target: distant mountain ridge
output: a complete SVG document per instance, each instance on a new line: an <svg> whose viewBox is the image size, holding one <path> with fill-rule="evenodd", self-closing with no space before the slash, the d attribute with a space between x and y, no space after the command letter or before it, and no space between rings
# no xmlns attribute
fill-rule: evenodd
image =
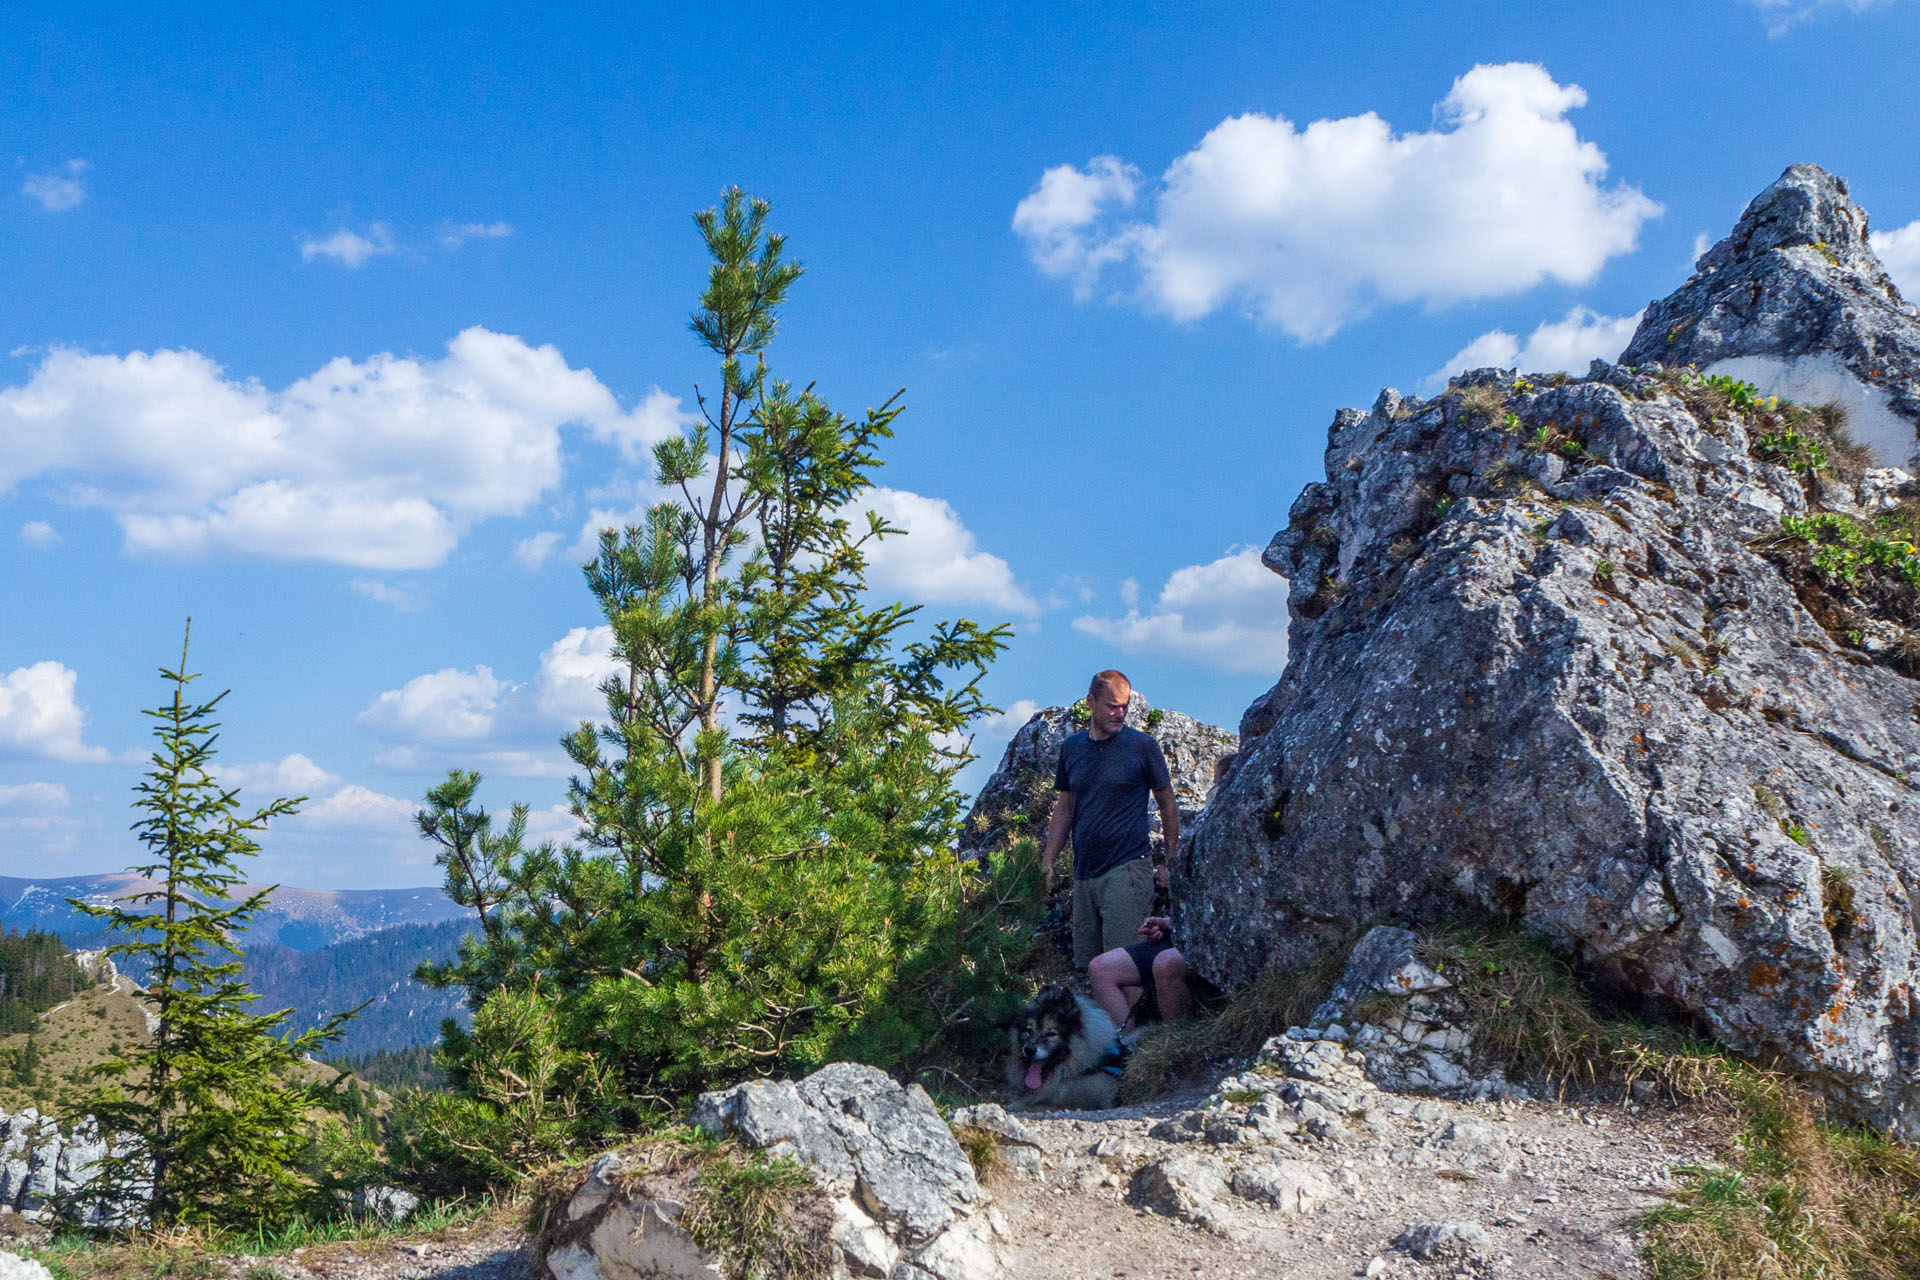
<svg viewBox="0 0 1920 1280"><path fill-rule="evenodd" d="M245 934L248 945L274 944L305 953L402 925L437 924L466 918L467 910L452 902L439 886L386 889L312 889L280 885ZM0 929L56 931L72 948L98 948L107 938L99 924L67 904L68 897L99 905L156 887L153 882L126 872L51 878L0 877ZM236 895L254 892L264 885L236 886Z"/></svg>
<svg viewBox="0 0 1920 1280"><path fill-rule="evenodd" d="M437 1039L442 1020L450 1017L464 1027L470 1020L463 988L431 989L411 977L421 961L448 962L456 956L461 938L478 930L477 920L470 915L452 921L394 926L310 952L300 952L278 944L246 945L244 978L260 998L255 1013L293 1007L287 1028L294 1033L321 1023L332 1014L369 1002L321 1056L331 1059L429 1043Z"/></svg>

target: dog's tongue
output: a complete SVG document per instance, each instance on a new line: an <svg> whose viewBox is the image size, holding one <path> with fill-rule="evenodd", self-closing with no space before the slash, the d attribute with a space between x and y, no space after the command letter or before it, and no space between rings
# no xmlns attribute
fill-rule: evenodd
<svg viewBox="0 0 1920 1280"><path fill-rule="evenodd" d="M1042 1062L1036 1061L1030 1065L1025 1080L1025 1086L1031 1090L1038 1090L1043 1084Z"/></svg>

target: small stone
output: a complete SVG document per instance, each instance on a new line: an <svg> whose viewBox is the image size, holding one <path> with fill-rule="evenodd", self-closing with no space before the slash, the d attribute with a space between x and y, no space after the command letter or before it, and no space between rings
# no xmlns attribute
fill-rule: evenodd
<svg viewBox="0 0 1920 1280"><path fill-rule="evenodd" d="M1490 1126L1474 1119L1456 1120L1450 1125L1441 1140L1441 1145L1455 1149L1478 1149L1494 1145L1499 1141L1498 1133Z"/></svg>
<svg viewBox="0 0 1920 1280"><path fill-rule="evenodd" d="M1234 1192L1243 1198L1264 1203L1281 1212L1290 1214L1311 1212L1336 1194L1334 1184L1318 1166L1299 1160L1281 1159L1240 1168L1233 1173L1231 1186Z"/></svg>
<svg viewBox="0 0 1920 1280"><path fill-rule="evenodd" d="M1461 1260L1484 1257L1491 1250L1491 1240L1484 1227L1472 1222L1447 1221L1413 1226L1395 1240L1395 1246L1423 1261Z"/></svg>
<svg viewBox="0 0 1920 1280"><path fill-rule="evenodd" d="M1224 1166L1213 1157L1179 1154L1150 1163L1138 1171L1132 1179L1129 1198L1137 1206L1165 1216L1174 1217L1212 1228L1223 1229L1230 1219L1216 1203L1227 1191Z"/></svg>

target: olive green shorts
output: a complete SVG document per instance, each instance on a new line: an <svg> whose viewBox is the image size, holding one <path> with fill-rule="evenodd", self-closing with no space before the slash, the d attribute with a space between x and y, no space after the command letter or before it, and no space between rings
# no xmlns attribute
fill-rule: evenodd
<svg viewBox="0 0 1920 1280"><path fill-rule="evenodd" d="M1139 857L1090 880L1074 880L1072 903L1074 967L1084 969L1098 954L1139 941L1139 926L1152 909L1155 893L1154 867L1150 857Z"/></svg>

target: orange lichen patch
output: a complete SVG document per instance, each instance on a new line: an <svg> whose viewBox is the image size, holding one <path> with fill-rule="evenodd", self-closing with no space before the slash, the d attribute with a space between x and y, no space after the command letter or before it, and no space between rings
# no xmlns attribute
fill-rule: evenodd
<svg viewBox="0 0 1920 1280"><path fill-rule="evenodd" d="M1784 969L1778 968L1764 963L1754 964L1749 971L1747 979L1749 988L1758 991L1768 991L1779 986L1786 976Z"/></svg>

